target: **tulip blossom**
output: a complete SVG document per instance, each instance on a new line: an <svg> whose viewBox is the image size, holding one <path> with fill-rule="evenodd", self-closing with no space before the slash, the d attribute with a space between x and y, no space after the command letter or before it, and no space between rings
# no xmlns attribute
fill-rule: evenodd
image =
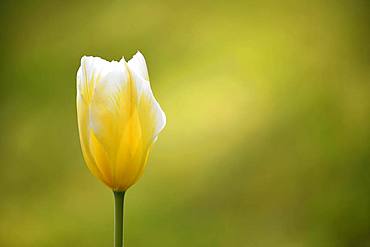
<svg viewBox="0 0 370 247"><path fill-rule="evenodd" d="M126 62L123 57L119 62L114 61L109 62L97 57L82 57L81 65L77 73L77 102L78 124L83 155L87 165L91 172L114 191L125 191L138 180L145 167L152 144L156 141L158 135L165 125L166 121L165 115L153 95L150 85L146 63L142 54L138 52L130 61Z"/></svg>
<svg viewBox="0 0 370 247"><path fill-rule="evenodd" d="M141 53L137 52L127 63L123 57L119 62L115 61L109 62L98 57L83 56L81 60L81 64L77 73L77 106L78 126L82 151L85 162L91 173L114 191L116 195L122 195L122 204L124 192L140 178L146 165L151 147L166 124L166 118L164 113L152 93L145 59Z"/></svg>

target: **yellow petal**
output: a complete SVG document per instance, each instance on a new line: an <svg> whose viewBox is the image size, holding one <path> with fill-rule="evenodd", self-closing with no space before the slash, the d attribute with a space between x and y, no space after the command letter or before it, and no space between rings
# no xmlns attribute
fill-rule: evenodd
<svg viewBox="0 0 370 247"><path fill-rule="evenodd" d="M94 85L97 79L98 71L91 69L92 65L92 61L86 57L81 58L81 66L77 73L77 107L78 125L80 140L82 151L86 164L92 173L106 184L109 186L109 181L103 174L96 164L95 159L90 149L90 139L89 116L89 107L92 97L93 93Z"/></svg>
<svg viewBox="0 0 370 247"><path fill-rule="evenodd" d="M131 103L132 107L130 113L130 117L124 128L124 131L121 138L120 148L117 155L117 173L119 184L119 188L126 189L137 181L142 174L145 167L151 146L156 140L158 135L165 125L166 119L164 114L158 103L155 99L152 93L149 82L143 79L136 71L132 69L130 64L128 64L130 75L130 81L131 85L127 88L126 95L131 95L132 102Z"/></svg>

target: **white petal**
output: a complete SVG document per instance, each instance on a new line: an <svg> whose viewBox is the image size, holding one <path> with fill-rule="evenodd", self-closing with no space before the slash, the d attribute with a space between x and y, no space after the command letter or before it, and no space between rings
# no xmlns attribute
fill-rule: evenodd
<svg viewBox="0 0 370 247"><path fill-rule="evenodd" d="M126 63L124 59L119 62L115 61L109 62L97 57L83 57L81 60L81 65L77 74L77 103L84 102L87 113L87 128L91 129L104 146L111 146L110 141L106 139L111 135L115 135L115 126L116 118L122 110L121 98L120 94L123 88L127 87L129 76Z"/></svg>
<svg viewBox="0 0 370 247"><path fill-rule="evenodd" d="M110 63L107 61L97 57L85 56L81 58L81 64L77 73L77 93L82 96L86 99L92 97L93 91L95 86L96 80L100 75L106 73L106 69L109 67Z"/></svg>
<svg viewBox="0 0 370 247"><path fill-rule="evenodd" d="M133 57L133 58L128 61L128 64L131 70L133 70L144 79L148 81L149 81L149 77L146 62L144 56L138 51Z"/></svg>
<svg viewBox="0 0 370 247"><path fill-rule="evenodd" d="M122 92L127 89L129 81L129 74L124 60L119 62L111 62L109 67L106 72L107 73L102 74L95 86L94 95L91 103L90 126L100 141L102 141L104 146L110 146L114 144L109 140L112 136L116 135L118 120L122 114L122 111L126 111L126 106L122 105L124 101Z"/></svg>
<svg viewBox="0 0 370 247"><path fill-rule="evenodd" d="M116 108L118 103L119 98L118 97L122 89L127 86L129 79L129 74L126 65L124 61L117 62L113 61L105 70L105 74L101 74L95 86L94 93L94 103L104 103L107 107L113 111L119 111L122 109Z"/></svg>
<svg viewBox="0 0 370 247"><path fill-rule="evenodd" d="M150 139L149 142L154 142L161 131L162 131L166 124L166 118L165 114L157 101L154 96L149 82L143 79L136 71L130 70L131 78L134 82L138 91L137 96L137 107L139 115L140 121L142 125L143 130L148 133L143 133L143 135Z"/></svg>

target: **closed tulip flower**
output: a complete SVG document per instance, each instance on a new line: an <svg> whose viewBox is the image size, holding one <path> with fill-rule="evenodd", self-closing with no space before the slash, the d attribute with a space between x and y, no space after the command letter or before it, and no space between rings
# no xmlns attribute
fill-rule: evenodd
<svg viewBox="0 0 370 247"><path fill-rule="evenodd" d="M116 199L116 214L123 210L123 193L140 178L146 165L151 147L164 127L166 122L165 114L154 97L150 85L146 63L142 54L138 52L132 59L126 62L123 57L119 62L115 61L109 62L97 57L82 57L80 66L77 73L77 104L78 126L83 156L90 172L114 191L117 199L119 196L118 205ZM116 246L122 246L121 241L116 239Z"/></svg>

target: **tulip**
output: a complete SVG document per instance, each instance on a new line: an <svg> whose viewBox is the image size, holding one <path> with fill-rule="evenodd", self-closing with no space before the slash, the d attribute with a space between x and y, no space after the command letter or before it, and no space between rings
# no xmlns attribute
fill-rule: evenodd
<svg viewBox="0 0 370 247"><path fill-rule="evenodd" d="M119 62L115 61L109 62L98 57L92 57L86 56L82 57L80 66L77 73L77 106L78 126L81 146L84 159L91 173L114 191L115 199L115 246L123 247L123 204L125 191L140 178L146 165L151 147L166 124L166 117L160 106L154 97L151 89L145 60L142 53L138 52L127 63L123 57Z"/></svg>

